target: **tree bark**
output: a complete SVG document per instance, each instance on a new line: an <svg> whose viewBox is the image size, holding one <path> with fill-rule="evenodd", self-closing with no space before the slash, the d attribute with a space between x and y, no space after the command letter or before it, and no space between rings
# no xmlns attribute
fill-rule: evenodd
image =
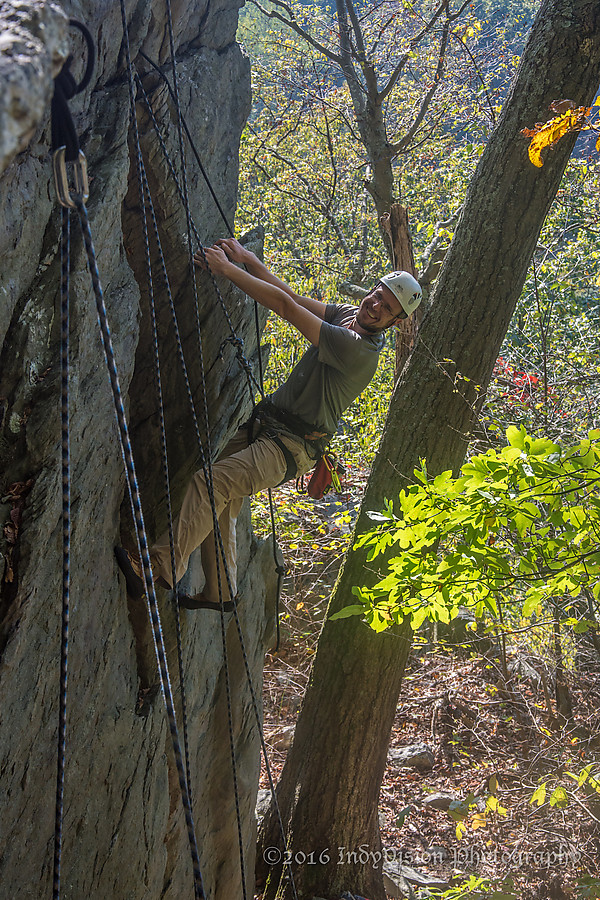
<svg viewBox="0 0 600 900"><path fill-rule="evenodd" d="M575 140L564 138L548 156L542 169L534 168L527 157L527 141L519 130L547 118L550 101L569 97L579 105L591 105L600 79L600 7L596 0L547 0L542 5L525 48L512 91L473 178L454 239L443 266L415 348L394 391L387 421L356 527L356 534L369 529L368 510L377 510L409 482L414 468L424 456L432 473L460 467L498 353L519 296L544 218L554 197ZM337 899L343 890L385 900L381 866L339 859L339 846L351 853L365 844L374 854L381 847L376 804L411 635L408 625L381 635L372 634L357 617L325 623L292 746L277 790L299 900L318 897ZM331 599L329 614L353 602L352 586L370 582L374 575L362 549L350 550ZM261 865L258 878L268 877L264 900L294 897L288 881L280 877L281 867ZM270 845L283 850L272 812L264 819L259 845L258 861ZM319 851L329 849L330 863L318 863ZM316 865L299 864L312 850Z"/></svg>
<svg viewBox="0 0 600 900"><path fill-rule="evenodd" d="M394 269L407 271L416 278L417 274L414 258L407 208L398 202L391 206L389 216L384 217L383 227L388 231L392 250L392 264ZM417 335L423 316L423 309L421 305L411 317L400 322L395 328L396 350L396 378L400 374L416 343Z"/></svg>

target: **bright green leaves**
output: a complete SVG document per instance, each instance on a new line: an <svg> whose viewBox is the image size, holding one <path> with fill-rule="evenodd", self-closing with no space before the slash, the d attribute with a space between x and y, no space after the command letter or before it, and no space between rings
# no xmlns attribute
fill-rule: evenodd
<svg viewBox="0 0 600 900"><path fill-rule="evenodd" d="M495 617L500 603L517 600L526 618L549 601L567 606L586 589L596 598L600 593L600 503L597 498L600 481L600 435L593 431L580 443L563 449L547 438L533 438L521 427L507 430L507 445L473 457L463 467L457 479L448 471L430 479L424 461L414 474L415 482L402 492L395 504L388 503L383 513L370 514L375 528L357 538L356 547L366 548L369 563L379 560L382 577L374 586L355 589L362 602L336 615L360 614L378 632L408 616L415 630L427 619L447 623L463 605L480 613L487 608ZM571 616L564 623L578 624Z"/></svg>

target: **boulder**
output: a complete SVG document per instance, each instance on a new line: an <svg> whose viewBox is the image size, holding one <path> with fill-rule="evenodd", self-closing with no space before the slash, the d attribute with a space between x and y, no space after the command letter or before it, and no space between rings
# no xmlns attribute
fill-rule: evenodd
<svg viewBox="0 0 600 900"><path fill-rule="evenodd" d="M410 767L415 768L421 771L427 771L434 767L435 761L435 757L431 748L426 743L419 743L410 746L399 748L391 748L388 753L388 763L397 767Z"/></svg>
<svg viewBox="0 0 600 900"><path fill-rule="evenodd" d="M439 810L446 811L450 808L451 803L461 799L457 794L446 792L435 792L427 795L422 801L422 805L431 808Z"/></svg>

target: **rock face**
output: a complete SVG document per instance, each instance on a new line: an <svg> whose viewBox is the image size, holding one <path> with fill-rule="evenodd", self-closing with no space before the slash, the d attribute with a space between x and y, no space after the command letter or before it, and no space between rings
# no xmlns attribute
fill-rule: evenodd
<svg viewBox="0 0 600 900"><path fill-rule="evenodd" d="M0 0L0 513L3 532L0 566L0 896L17 899L51 896L58 716L61 591L60 361L59 345L60 219L52 177L49 118L52 79L72 49L77 77L82 73L83 43L68 25L68 15L86 23L97 45L98 57L91 85L71 103L92 181L88 207L122 387L127 403L147 527L152 537L165 526L165 503L152 368L146 275L118 0L81 0L63 5L49 0ZM72 219L71 339L72 568L68 710L61 897L121 900L194 897L191 862L168 729L143 605L129 604L113 558L113 544L132 535L114 414L99 337L92 291L75 215ZM217 612L181 612L193 804L206 896L220 900L242 895L220 620ZM238 142L250 101L249 65L235 41L238 4L220 0L172 1L182 108L227 217L233 218L237 188ZM143 150L203 435L200 355L187 251L186 218L142 102L138 109ZM199 277L198 305L213 455L250 408L249 391L231 345L222 343L232 333L207 276ZM251 894L259 745L250 692L235 622L229 614L225 620L246 879ZM255 542L247 509L240 519L241 625L255 693L259 698L263 653L271 637L274 576L271 546ZM199 457L177 359L164 282L154 275L174 508ZM164 85L139 54L141 50L171 74L165 2L126 0L132 54L173 158L177 160L176 116ZM204 244L227 232L188 150L190 205ZM251 306L238 294L223 297L234 328L245 341L245 354L256 362L257 344ZM168 596L158 593L179 719L181 695L177 673L173 611ZM190 590L202 586L197 562L186 575Z"/></svg>

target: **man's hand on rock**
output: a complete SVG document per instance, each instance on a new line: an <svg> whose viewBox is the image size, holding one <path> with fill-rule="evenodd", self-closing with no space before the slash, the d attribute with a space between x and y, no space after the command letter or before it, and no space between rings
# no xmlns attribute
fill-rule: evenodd
<svg viewBox="0 0 600 900"><path fill-rule="evenodd" d="M231 264L224 250L216 245L212 247L197 251L194 255L194 264L199 268L205 271L208 269L215 275L227 275Z"/></svg>
<svg viewBox="0 0 600 900"><path fill-rule="evenodd" d="M254 258L254 254L248 250L235 238L218 239L213 246L221 248L226 254L231 261L242 265L246 264Z"/></svg>

